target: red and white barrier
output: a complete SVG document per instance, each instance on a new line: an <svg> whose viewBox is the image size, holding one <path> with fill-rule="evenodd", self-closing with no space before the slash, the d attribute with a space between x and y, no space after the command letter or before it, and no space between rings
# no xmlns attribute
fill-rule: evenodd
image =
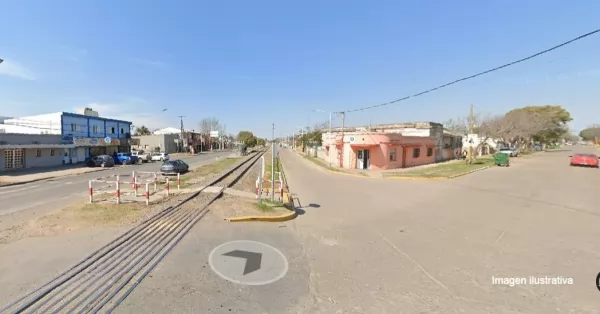
<svg viewBox="0 0 600 314"><path fill-rule="evenodd" d="M145 199L146 205L149 205L149 195L150 197L149 188L149 183L146 183L145 186Z"/></svg>
<svg viewBox="0 0 600 314"><path fill-rule="evenodd" d="M92 180L90 180L89 183L89 201L91 205L93 202L93 195Z"/></svg>
<svg viewBox="0 0 600 314"><path fill-rule="evenodd" d="M177 190L180 191L180 173L177 173Z"/></svg>

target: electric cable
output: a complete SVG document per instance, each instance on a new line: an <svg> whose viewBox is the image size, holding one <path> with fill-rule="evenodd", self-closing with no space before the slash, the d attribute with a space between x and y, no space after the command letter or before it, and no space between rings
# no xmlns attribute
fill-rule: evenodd
<svg viewBox="0 0 600 314"><path fill-rule="evenodd" d="M464 77L430 89L426 90L410 96L408 96L384 103L356 109L344 111L342 111L346 113L362 111L375 108L386 106L402 101L429 93L437 90L443 88L456 84L460 82L472 79L482 75L497 71L504 68L523 62L547 53L572 43L590 36L600 33L600 29L595 29L597 30L592 31L550 48L542 51L521 59L515 61L472 75Z"/></svg>

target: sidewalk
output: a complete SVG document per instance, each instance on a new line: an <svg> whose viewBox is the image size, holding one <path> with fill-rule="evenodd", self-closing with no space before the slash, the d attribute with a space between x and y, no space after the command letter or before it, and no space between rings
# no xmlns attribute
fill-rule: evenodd
<svg viewBox="0 0 600 314"><path fill-rule="evenodd" d="M68 165L49 167L31 168L0 173L0 186L5 186L22 184L32 182L59 177L107 170L112 168L103 168L97 167L93 168L87 167L81 163L77 165Z"/></svg>

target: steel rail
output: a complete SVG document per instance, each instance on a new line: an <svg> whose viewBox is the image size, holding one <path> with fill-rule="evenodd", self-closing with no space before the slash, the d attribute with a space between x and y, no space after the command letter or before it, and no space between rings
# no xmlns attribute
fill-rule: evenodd
<svg viewBox="0 0 600 314"><path fill-rule="evenodd" d="M125 246L120 247L104 260L96 265L83 275L89 274L86 278L80 278L78 283L74 282L70 282L62 286L47 298L49 299L41 302L30 310L31 312L35 312L66 289L75 284L69 291L65 293L63 299L59 299L54 302L44 309L41 313L45 313L55 306L65 298L73 293L77 289L87 282L94 278L97 278L91 284L95 283L100 278L108 274L113 269L118 266L118 263L109 268L114 263L122 261L127 258L129 254L136 251L145 244L143 241L148 241L153 239L161 233L154 233L154 231L160 228L161 229L167 224L186 213L182 211L176 211L174 215L169 216L165 221L162 221L132 242L127 243ZM100 267L103 266L99 270L101 274L94 274L93 272ZM90 286L88 284L84 289ZM116 254L118 256L113 259ZM166 233L166 230L161 231Z"/></svg>
<svg viewBox="0 0 600 314"><path fill-rule="evenodd" d="M209 184L197 191L173 206L165 208L160 212L151 217L147 218L135 227L129 230L94 252L90 254L68 269L54 278L45 283L36 289L23 296L0 309L0 313L5 311L15 306L36 293L44 290L28 302L17 309L14 313L22 313L36 303L60 286L79 275L93 264L99 261L115 250L120 251L132 245L131 242L123 246L123 243L139 235L139 239L133 240L136 242L151 233L160 223L161 218L166 217L167 221L174 218L173 214L178 212L178 209L184 204L197 197L205 189L210 186L214 185L245 165L250 163L250 167L260 158L254 156L262 156L265 151L262 151L231 168L212 180ZM110 260L116 253L115 251L103 261ZM61 289L50 296L54 297L65 289ZM92 271L99 267L95 266ZM83 275L91 273L88 271ZM48 302L46 300L41 306ZM39 305L34 309L39 309ZM65 288L71 284L70 282ZM139 234L144 231L142 235ZM242 174L246 171L245 169Z"/></svg>
<svg viewBox="0 0 600 314"><path fill-rule="evenodd" d="M233 184L233 182L224 187L223 187L205 204L197 211L195 216L183 226L182 230L174 234L172 238L157 252L157 254L164 249L165 250L144 273L145 274L135 281L133 285L130 289L132 291L145 277L179 242L196 223L199 219L195 218L202 216L208 211L208 207L215 201L222 196L225 189ZM155 254L143 264L126 279L107 297L105 292L101 295L99 299L102 302L98 305L92 307L92 313L96 313L106 305L111 300L132 280L135 275L144 269L156 256ZM234 178L238 178L248 171L260 158L263 154L258 154L257 158L253 158L249 166L242 170L241 172L234 176ZM77 313L84 313L87 307ZM176 240L172 241L176 236L180 236ZM126 292L127 296L132 292ZM167 247L170 242L172 244ZM109 289L105 287L105 291ZM119 301L117 305L123 301ZM117 279L120 280L121 276Z"/></svg>
<svg viewBox="0 0 600 314"><path fill-rule="evenodd" d="M208 211L208 207L216 200L223 195L223 191L229 186L233 185L234 181L226 187L223 187L203 208L198 211L198 215L191 221L179 235L175 241L156 259L154 263L149 266L135 281L113 305L108 309L106 313L112 313L135 289L158 264L180 241L191 229ZM110 295L108 299L102 302L97 308L91 312L95 314L111 299L135 276L137 272L133 274L125 281ZM257 162L264 153L263 151L262 153L256 154L258 155L248 167L237 176L242 176L251 169L253 165ZM139 272L146 265L144 265L137 271Z"/></svg>

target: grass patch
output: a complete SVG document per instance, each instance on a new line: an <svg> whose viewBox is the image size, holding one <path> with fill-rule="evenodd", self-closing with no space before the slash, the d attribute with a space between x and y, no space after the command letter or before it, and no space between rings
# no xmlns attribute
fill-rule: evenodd
<svg viewBox="0 0 600 314"><path fill-rule="evenodd" d="M190 186L189 180L204 177L215 174L218 174L232 167L238 163L244 157L236 157L234 158L225 158L213 163L207 164L191 170L191 171L185 174L181 175L181 188Z"/></svg>
<svg viewBox="0 0 600 314"><path fill-rule="evenodd" d="M467 172L475 170L494 165L494 160L490 158L480 158L475 160L472 164L467 164L464 161L458 162L447 163L429 167L425 167L417 169L400 172L386 173L384 177L409 177L432 178L445 178L461 174Z"/></svg>
<svg viewBox="0 0 600 314"><path fill-rule="evenodd" d="M277 201L272 201L264 199L263 199L255 204L258 209L263 212L273 212L277 207L285 208L285 204L281 202Z"/></svg>

